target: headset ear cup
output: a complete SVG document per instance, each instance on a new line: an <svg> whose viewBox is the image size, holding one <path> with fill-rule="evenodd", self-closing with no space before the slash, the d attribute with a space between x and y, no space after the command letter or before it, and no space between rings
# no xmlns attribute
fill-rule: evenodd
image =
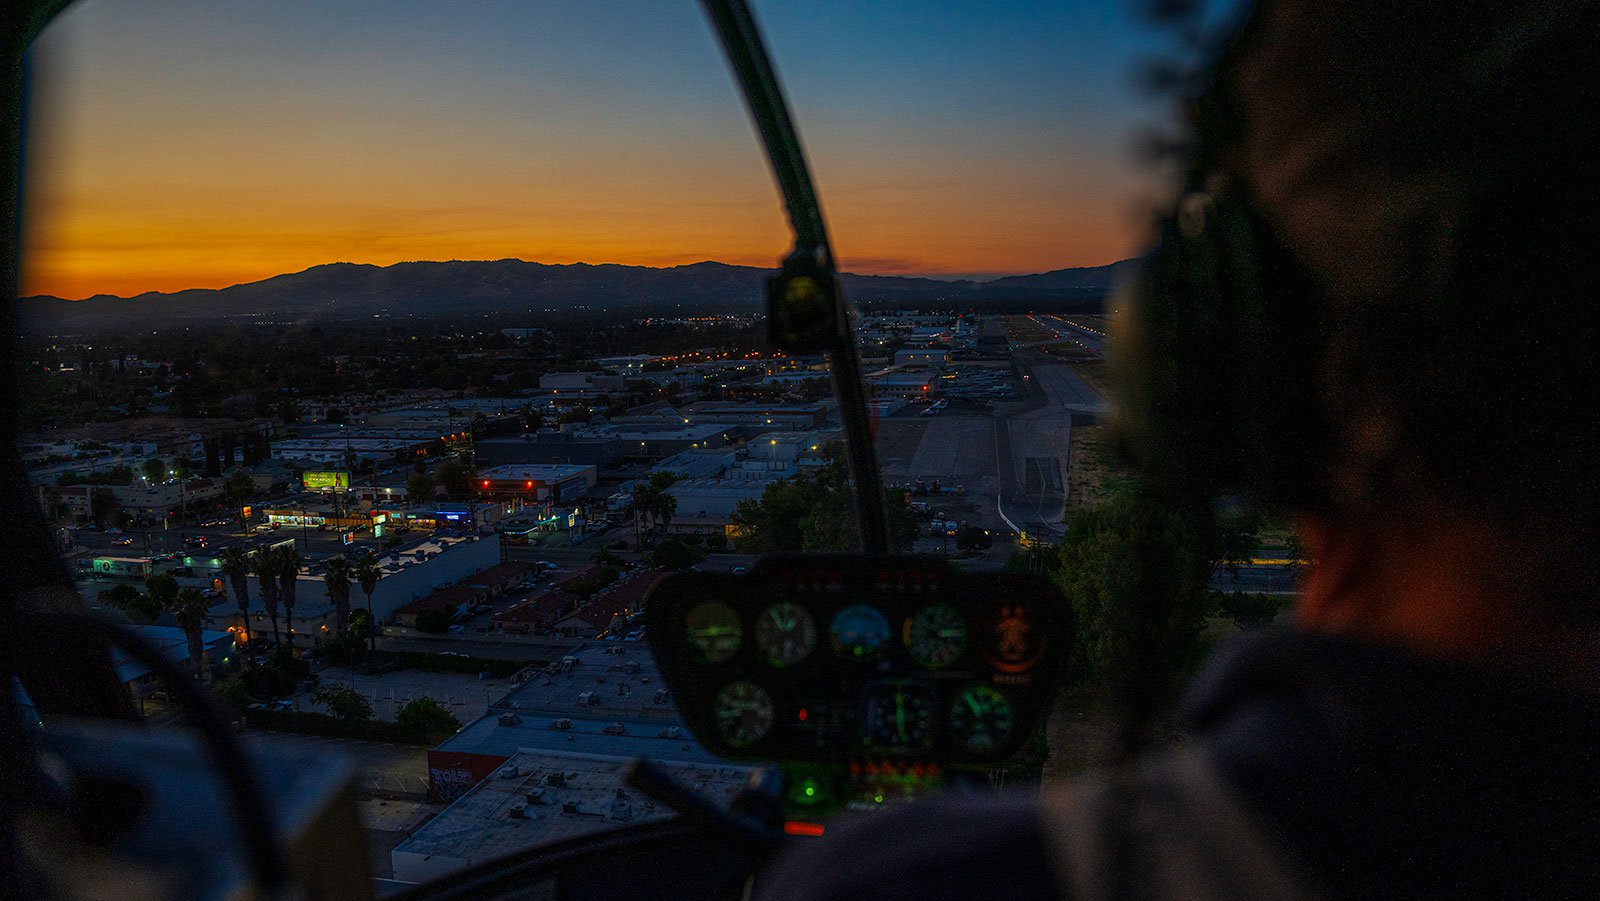
<svg viewBox="0 0 1600 901"><path fill-rule="evenodd" d="M1161 224L1160 241L1138 272L1128 292L1112 357L1112 371L1118 393L1118 411L1113 421L1117 445L1125 460L1140 471L1149 487L1167 495L1212 496L1227 480L1230 417L1223 415L1224 381L1217 348L1222 298L1217 279L1219 257L1206 228L1195 229L1174 217Z"/></svg>
<svg viewBox="0 0 1600 901"><path fill-rule="evenodd" d="M1118 449L1156 491L1197 500L1243 491L1271 504L1305 504L1314 478L1309 454L1317 439L1315 302L1307 278L1242 196L1224 190L1215 196L1201 191L1188 194L1160 229L1160 241L1118 303L1119 329L1112 356L1112 374L1118 389L1118 408L1113 421Z"/></svg>

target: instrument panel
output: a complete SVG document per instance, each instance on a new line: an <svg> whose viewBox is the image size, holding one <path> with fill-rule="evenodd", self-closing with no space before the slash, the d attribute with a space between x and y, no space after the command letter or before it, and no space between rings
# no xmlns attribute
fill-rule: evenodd
<svg viewBox="0 0 1600 901"><path fill-rule="evenodd" d="M660 582L651 593L646 614L653 647L685 721L703 746L732 759L849 764L853 772L933 773L941 766L977 767L1000 764L1025 748L1038 727L1070 644L1071 614L1063 597L1043 578L1024 574L959 572L938 559L836 555L762 557L746 575L683 573Z"/></svg>

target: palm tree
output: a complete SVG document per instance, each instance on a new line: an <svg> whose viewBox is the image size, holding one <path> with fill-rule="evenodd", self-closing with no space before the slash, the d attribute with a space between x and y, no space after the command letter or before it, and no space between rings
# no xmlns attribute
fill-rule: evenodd
<svg viewBox="0 0 1600 901"><path fill-rule="evenodd" d="M219 565L228 580L243 622L244 637L247 644L250 638L249 605L249 576L251 568L251 559L240 547L230 546L223 549L218 555Z"/></svg>
<svg viewBox="0 0 1600 901"><path fill-rule="evenodd" d="M354 566L353 575L365 594L368 615L369 649L375 651L375 642L376 622L371 603L372 594L382 576L382 572L378 565L377 557L370 552Z"/></svg>
<svg viewBox="0 0 1600 901"><path fill-rule="evenodd" d="M278 623L278 564L277 555L269 548L259 548L250 555L252 569L257 577L262 601L271 621L274 644L280 643L281 639Z"/></svg>
<svg viewBox="0 0 1600 901"><path fill-rule="evenodd" d="M284 608L290 648L292 654L294 635L292 618L296 599L296 592L300 561L300 555L291 543L278 546L273 551L276 561L276 569L280 587L279 597Z"/></svg>
<svg viewBox="0 0 1600 901"><path fill-rule="evenodd" d="M190 657L194 664L196 677L200 681L205 681L205 672L202 664L203 648L202 629L210 610L210 604L198 588L186 588L179 591L168 605L168 610L173 614L178 625L182 630L186 638Z"/></svg>
<svg viewBox="0 0 1600 901"><path fill-rule="evenodd" d="M343 638L348 627L351 580L351 566L349 560L341 554L327 561L324 579L327 596L335 608L336 618L336 636Z"/></svg>

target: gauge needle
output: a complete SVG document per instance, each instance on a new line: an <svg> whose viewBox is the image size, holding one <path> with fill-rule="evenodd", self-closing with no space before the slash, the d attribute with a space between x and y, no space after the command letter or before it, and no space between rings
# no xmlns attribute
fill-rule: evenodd
<svg viewBox="0 0 1600 901"><path fill-rule="evenodd" d="M900 738L905 738L905 710L904 695L896 694L896 710L895 714L897 733Z"/></svg>
<svg viewBox="0 0 1600 901"><path fill-rule="evenodd" d="M965 697L966 702L974 715L982 715L982 708L975 694L969 692Z"/></svg>

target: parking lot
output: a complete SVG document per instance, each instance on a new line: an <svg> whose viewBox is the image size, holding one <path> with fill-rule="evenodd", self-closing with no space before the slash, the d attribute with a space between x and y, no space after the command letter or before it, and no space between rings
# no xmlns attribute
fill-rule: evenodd
<svg viewBox="0 0 1600 901"><path fill-rule="evenodd" d="M411 669L379 674L358 673L341 666L328 666L317 672L322 684L335 683L353 688L371 703L377 720L393 720L401 707L418 697L429 697L443 705L464 724L481 717L490 705L504 695L510 684L506 679L480 679L475 675L427 672ZM326 713L324 707L311 700L311 691L301 691L293 699L295 709Z"/></svg>

